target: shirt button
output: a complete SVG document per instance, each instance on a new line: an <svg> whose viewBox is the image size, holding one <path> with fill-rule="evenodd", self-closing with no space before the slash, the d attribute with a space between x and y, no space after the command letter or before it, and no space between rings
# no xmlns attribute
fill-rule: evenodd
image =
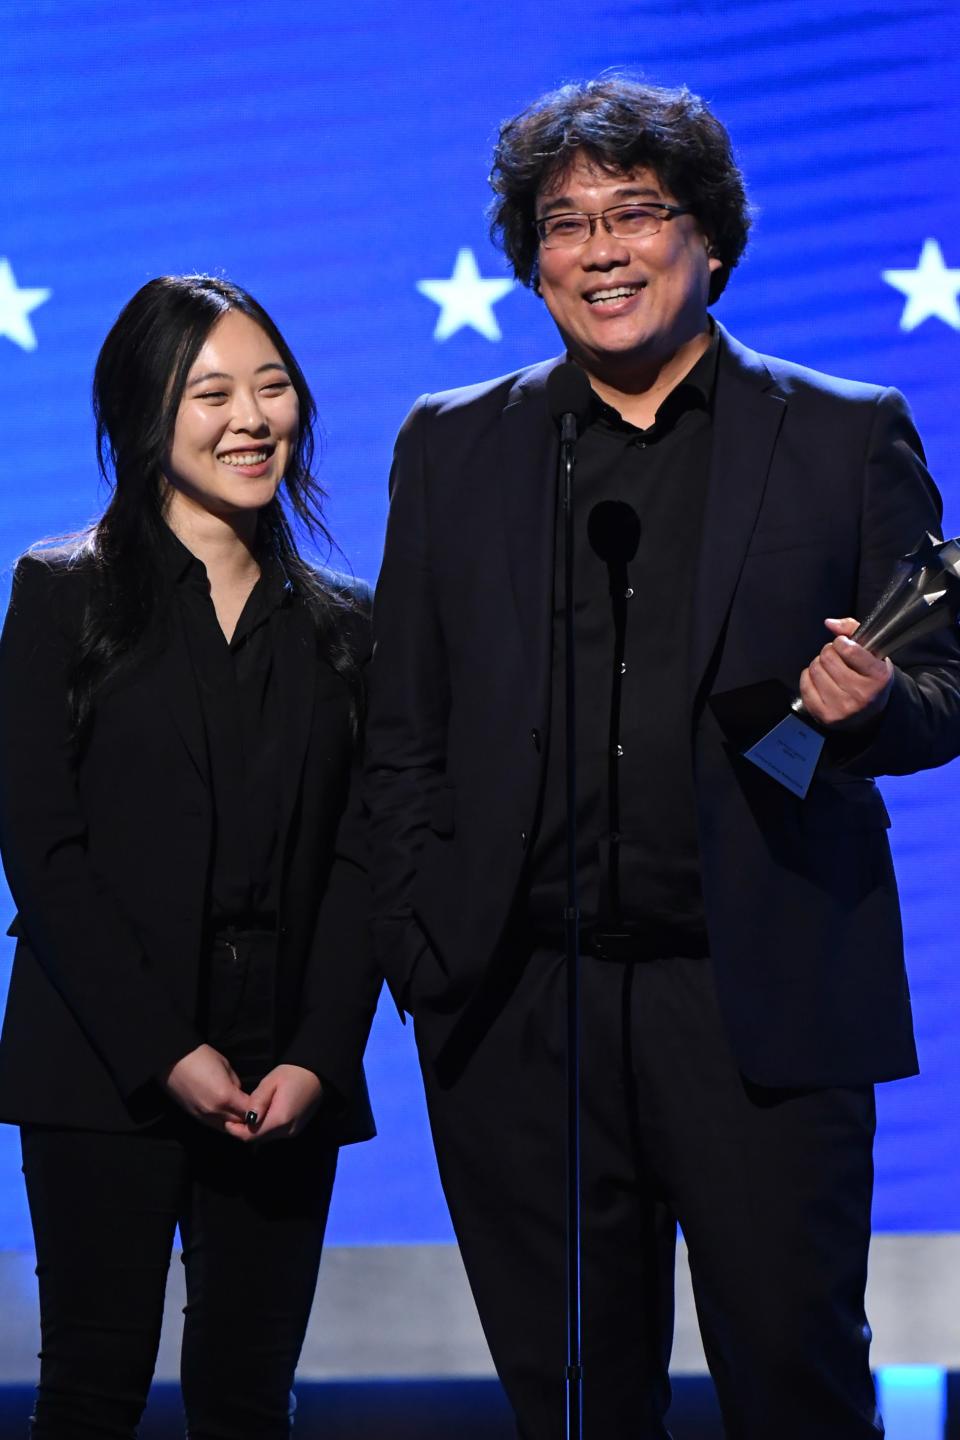
<svg viewBox="0 0 960 1440"><path fill-rule="evenodd" d="M540 753L541 747L541 735L539 729L533 728L531 731L531 739L534 747L537 753Z"/></svg>
<svg viewBox="0 0 960 1440"><path fill-rule="evenodd" d="M629 600L629 599L633 597L635 593L633 587L628 586L624 593L625 598Z"/></svg>
<svg viewBox="0 0 960 1440"><path fill-rule="evenodd" d="M624 753L624 749L622 744L617 744L614 752L616 757L618 758L622 757Z"/></svg>
<svg viewBox="0 0 960 1440"><path fill-rule="evenodd" d="M620 663L620 674L623 675L627 673L627 665L625 661Z"/></svg>
<svg viewBox="0 0 960 1440"><path fill-rule="evenodd" d="M527 845L527 831L520 831L520 843L522 849L526 849Z"/></svg>

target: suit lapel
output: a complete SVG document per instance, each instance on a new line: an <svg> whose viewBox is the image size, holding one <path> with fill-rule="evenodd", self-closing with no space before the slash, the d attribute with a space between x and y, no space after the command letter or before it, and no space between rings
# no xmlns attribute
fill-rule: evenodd
<svg viewBox="0 0 960 1440"><path fill-rule="evenodd" d="M696 695L726 620L763 497L775 443L786 408L785 398L773 391L773 380L758 356L738 344L722 329L714 409L714 434L695 591L691 651L691 694Z"/></svg>
<svg viewBox="0 0 960 1440"><path fill-rule="evenodd" d="M517 624L535 697L541 698L548 679L551 648L553 584L559 441L546 407L546 376L563 360L563 356L534 367L514 387L500 420L500 460L496 482L499 489Z"/></svg>
<svg viewBox="0 0 960 1440"><path fill-rule="evenodd" d="M692 694L699 687L725 622L762 501L774 448L787 404L759 356L740 345L722 328L714 412L714 435L695 590L691 655ZM563 356L534 367L514 386L500 420L500 468L497 477L518 627L536 698L545 696L550 667L557 486L558 439L546 408L545 379Z"/></svg>
<svg viewBox="0 0 960 1440"><path fill-rule="evenodd" d="M206 735L194 671L179 605L171 602L167 612L166 625L166 641L161 647L156 671L159 690L192 761L205 783L209 785L209 766Z"/></svg>
<svg viewBox="0 0 960 1440"><path fill-rule="evenodd" d="M281 789L280 834L285 836L295 805L312 725L317 667L317 642L315 628L305 604L294 601L286 623L276 626L275 665L283 716L283 749L281 759Z"/></svg>

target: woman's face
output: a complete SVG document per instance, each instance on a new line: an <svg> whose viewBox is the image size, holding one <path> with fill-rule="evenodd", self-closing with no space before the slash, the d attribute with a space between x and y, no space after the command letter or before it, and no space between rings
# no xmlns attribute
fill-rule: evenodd
<svg viewBox="0 0 960 1440"><path fill-rule="evenodd" d="M230 310L217 321L189 371L163 473L171 489L171 509L202 510L228 519L259 510L273 499L287 469L298 434L299 404L289 374L273 342L253 319L241 312Z"/></svg>

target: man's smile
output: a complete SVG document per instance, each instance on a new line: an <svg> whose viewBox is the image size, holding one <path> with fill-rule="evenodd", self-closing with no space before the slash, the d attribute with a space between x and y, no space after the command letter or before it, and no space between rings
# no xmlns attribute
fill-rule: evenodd
<svg viewBox="0 0 960 1440"><path fill-rule="evenodd" d="M632 298L647 286L645 280L629 284L623 284L596 289L583 296L591 306L611 304L626 299Z"/></svg>

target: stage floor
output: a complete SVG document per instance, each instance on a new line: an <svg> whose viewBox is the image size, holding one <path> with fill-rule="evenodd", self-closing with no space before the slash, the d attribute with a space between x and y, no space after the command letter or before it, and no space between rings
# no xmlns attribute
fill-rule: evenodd
<svg viewBox="0 0 960 1440"><path fill-rule="evenodd" d="M516 1440L504 1397L495 1381L329 1382L304 1382L297 1386L298 1408L294 1434L297 1440L452 1440ZM680 1377L674 1381L674 1403L670 1419L674 1440L724 1440L711 1383L706 1377ZM155 1384L140 1431L140 1440L182 1440L183 1428L178 1387L169 1383ZM33 1391L27 1386L0 1386L0 1440L23 1440ZM960 1374L950 1375L947 1388L947 1417L941 1440L960 1440Z"/></svg>
<svg viewBox="0 0 960 1440"><path fill-rule="evenodd" d="M297 1384L296 1440L453 1440L516 1440L510 1412L496 1381L474 1381L304 1382ZM693 1376L676 1384L673 1427L675 1440L723 1440L710 1381ZM140 1430L140 1440L183 1440L183 1426L178 1387L170 1382L155 1384ZM0 1391L0 1440L22 1440L32 1402L32 1388L25 1386L1 1386Z"/></svg>

